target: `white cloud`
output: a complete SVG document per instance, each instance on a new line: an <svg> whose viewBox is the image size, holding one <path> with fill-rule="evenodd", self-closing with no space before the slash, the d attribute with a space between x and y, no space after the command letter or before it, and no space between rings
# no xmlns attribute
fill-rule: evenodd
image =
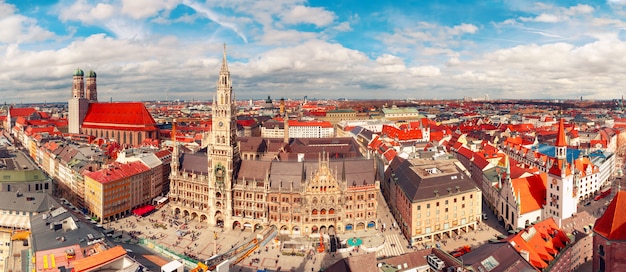
<svg viewBox="0 0 626 272"><path fill-rule="evenodd" d="M409 68L409 73L414 76L425 77L436 77L441 75L441 73L440 69L434 66L420 66L418 67L413 67Z"/></svg>
<svg viewBox="0 0 626 272"><path fill-rule="evenodd" d="M288 12L283 16L281 21L288 24L299 24L303 23L308 24L313 24L318 27L326 26L332 23L336 17L334 13L326 10L324 8L308 7L299 5L294 7Z"/></svg>
<svg viewBox="0 0 626 272"><path fill-rule="evenodd" d="M525 22L553 23L556 23L571 20L574 16L585 15L590 14L594 12L594 8L588 5L580 4L568 8L556 7L544 5L538 5L540 10L546 10L549 12L543 12L538 15L534 17L520 17L519 20Z"/></svg>
<svg viewBox="0 0 626 272"><path fill-rule="evenodd" d="M180 2L180 0L122 0L122 5L121 12L135 19L142 19L154 16L161 12L163 10L170 10L177 6Z"/></svg>
<svg viewBox="0 0 626 272"><path fill-rule="evenodd" d="M472 24L467 24L466 23L459 25L455 26L448 30L451 35L461 35L467 33L471 34L475 33L478 29L479 28Z"/></svg>
<svg viewBox="0 0 626 272"><path fill-rule="evenodd" d="M303 32L295 30L284 30L266 29L261 38L258 42L263 45L273 45L277 46L292 45L308 40L313 39L319 36L319 33L309 32Z"/></svg>
<svg viewBox="0 0 626 272"><path fill-rule="evenodd" d="M55 37L53 33L41 27L37 24L37 20L19 14L15 14L16 10L14 6L6 3L0 2L0 43L29 43L41 41Z"/></svg>
<svg viewBox="0 0 626 272"><path fill-rule="evenodd" d="M229 21L221 16L220 15L204 5L203 5L192 0L183 0L183 4L193 9L198 13L203 15L208 19L218 24L223 27L230 29L234 32L246 43L249 41L242 31L240 31L237 25ZM132 1L134 0L127 0ZM149 1L151 0L146 0Z"/></svg>
<svg viewBox="0 0 626 272"><path fill-rule="evenodd" d="M89 3L85 0L78 0L69 5L69 3L64 2L60 2L56 7L59 14L59 18L63 21L79 21L86 24L95 24L104 20L113 17L117 11L116 7L110 4L100 3L94 6Z"/></svg>
<svg viewBox="0 0 626 272"><path fill-rule="evenodd" d="M334 30L342 32L347 32L352 30L352 29L349 22L343 22L333 27Z"/></svg>

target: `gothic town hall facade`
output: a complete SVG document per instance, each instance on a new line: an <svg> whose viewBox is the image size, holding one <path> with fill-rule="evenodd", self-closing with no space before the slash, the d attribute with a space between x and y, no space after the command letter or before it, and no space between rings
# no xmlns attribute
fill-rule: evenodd
<svg viewBox="0 0 626 272"><path fill-rule="evenodd" d="M374 160L360 156L340 156L345 150L353 149L350 144L353 140L349 138L335 138L327 142L298 141L307 143L294 154L286 154L280 159L263 159L268 156L241 156L241 139L237 139L236 108L225 48L213 103L212 128L207 149L192 153L181 152L175 143L171 164L170 201L173 213L190 220L195 220L232 229L251 230L272 226L284 234L305 235L316 233L340 234L349 231L377 227L377 193L379 189ZM279 152L295 152L286 137L284 142L280 143ZM264 143L266 139L244 139Z"/></svg>

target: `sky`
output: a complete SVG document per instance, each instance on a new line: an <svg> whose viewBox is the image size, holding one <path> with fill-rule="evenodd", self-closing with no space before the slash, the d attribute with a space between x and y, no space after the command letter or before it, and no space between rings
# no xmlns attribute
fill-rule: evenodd
<svg viewBox="0 0 626 272"><path fill-rule="evenodd" d="M499 99L621 99L626 82L626 0L582 1L483 0L379 1L347 0L120 0L99 1L81 0L0 0L0 103L65 102L71 97L72 72L77 68L97 73L98 95L99 101L211 100L216 91L216 83L225 43L234 91L237 99L289 98L406 99L461 99L465 97Z"/></svg>

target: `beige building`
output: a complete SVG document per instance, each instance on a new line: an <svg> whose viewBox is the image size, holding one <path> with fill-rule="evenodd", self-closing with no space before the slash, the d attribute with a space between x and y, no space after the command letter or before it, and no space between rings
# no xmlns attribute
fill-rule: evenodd
<svg viewBox="0 0 626 272"><path fill-rule="evenodd" d="M153 171L142 162L137 161L124 164L118 163L114 163L103 169L93 172L87 171L84 173L85 181L85 206L90 216L98 218L101 223L128 215L134 209L149 203L156 195L152 195L150 190Z"/></svg>
<svg viewBox="0 0 626 272"><path fill-rule="evenodd" d="M408 160L396 157L385 172L385 179L382 184L384 195L403 234L414 244L424 241L431 241L436 238L444 239L455 234L466 233L476 228L477 223L481 220L482 209L481 202L481 193L465 172L460 170L458 161L453 159L449 160L414 159Z"/></svg>

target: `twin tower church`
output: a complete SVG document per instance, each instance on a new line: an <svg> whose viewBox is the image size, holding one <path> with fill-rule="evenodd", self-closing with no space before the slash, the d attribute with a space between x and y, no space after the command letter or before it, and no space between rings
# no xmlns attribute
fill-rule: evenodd
<svg viewBox="0 0 626 272"><path fill-rule="evenodd" d="M298 139L264 139L260 137L237 138L237 110L224 46L223 57L212 107L212 123L205 148L193 153L184 153L174 144L172 156L169 195L171 212L183 217L233 229L252 230L267 227L273 227L286 234L339 233L352 230L374 228L377 223L377 193L380 187L373 159L364 158L358 151L358 145L350 138ZM90 70L85 83L83 70L77 69L74 73L72 96L69 101L69 129L71 133L80 133L108 139L114 138L121 143L134 146L146 139L158 139L158 127L142 103L129 102L101 103L97 101L96 73Z"/></svg>
<svg viewBox="0 0 626 272"><path fill-rule="evenodd" d="M77 68L73 74L72 95L68 102L68 132L72 134L83 134L105 139L114 139L122 145L129 146L135 146L140 145L145 139L158 139L159 133L158 126L143 104L139 102L122 102L100 103L97 98L97 85L96 80L97 76L94 71L89 71L85 80L85 74L82 69Z"/></svg>

